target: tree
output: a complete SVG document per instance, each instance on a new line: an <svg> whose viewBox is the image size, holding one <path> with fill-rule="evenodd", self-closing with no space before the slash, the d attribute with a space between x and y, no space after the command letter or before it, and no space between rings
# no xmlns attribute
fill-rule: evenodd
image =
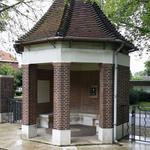
<svg viewBox="0 0 150 150"><path fill-rule="evenodd" d="M146 67L145 71L148 76L150 76L150 61L146 61L145 64L145 69Z"/></svg>
<svg viewBox="0 0 150 150"><path fill-rule="evenodd" d="M135 45L141 50L142 50L145 48L148 50L150 46L150 44L148 41L150 37L150 1L148 0L101 0L101 4L103 2L102 8L105 13L108 17L114 24L117 28L123 31L123 34L125 34L126 38L132 41L134 41Z"/></svg>
<svg viewBox="0 0 150 150"><path fill-rule="evenodd" d="M53 0L0 0L0 43L1 43L0 47L1 49L5 49L11 51L13 46L14 41L18 39L18 37L19 37L30 29L44 13L48 8L50 5L52 1Z"/></svg>
<svg viewBox="0 0 150 150"><path fill-rule="evenodd" d="M10 75L14 76L14 88L16 91L17 87L21 87L22 85L22 69L15 70L8 64L0 64L0 74L3 75Z"/></svg>

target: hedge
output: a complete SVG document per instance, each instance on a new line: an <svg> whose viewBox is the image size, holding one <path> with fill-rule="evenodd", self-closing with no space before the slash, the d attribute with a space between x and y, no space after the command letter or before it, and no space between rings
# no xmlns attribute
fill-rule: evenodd
<svg viewBox="0 0 150 150"><path fill-rule="evenodd" d="M139 90L131 89L129 95L130 104L137 104L139 102L144 102L142 101L146 102L150 102L150 93L148 93L142 90Z"/></svg>

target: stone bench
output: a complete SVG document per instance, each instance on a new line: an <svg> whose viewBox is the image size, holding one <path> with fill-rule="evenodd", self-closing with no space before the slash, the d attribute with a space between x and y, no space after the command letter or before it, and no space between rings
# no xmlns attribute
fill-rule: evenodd
<svg viewBox="0 0 150 150"><path fill-rule="evenodd" d="M76 124L81 125L94 126L98 127L99 126L98 115L98 114L81 113L71 113L70 116L70 125L78 125ZM38 123L39 121L39 126L43 128L52 128L53 120L53 114L51 113L47 113L49 114L40 114L39 116Z"/></svg>
<svg viewBox="0 0 150 150"><path fill-rule="evenodd" d="M39 126L43 128L52 128L53 118L53 114L51 113L47 113L49 114L40 114L39 117Z"/></svg>

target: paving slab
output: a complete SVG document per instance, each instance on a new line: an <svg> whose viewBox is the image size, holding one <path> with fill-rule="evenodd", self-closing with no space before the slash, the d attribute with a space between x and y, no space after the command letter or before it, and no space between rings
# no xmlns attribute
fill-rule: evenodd
<svg viewBox="0 0 150 150"><path fill-rule="evenodd" d="M4 124L0 124L0 150L150 150L150 144L134 142L134 143L129 142L126 140L121 141L122 146L114 145L90 145L74 146L60 147L54 146L47 144L40 143L38 142L34 142L26 140L22 140L21 137L21 129L19 124L10 124L6 123Z"/></svg>

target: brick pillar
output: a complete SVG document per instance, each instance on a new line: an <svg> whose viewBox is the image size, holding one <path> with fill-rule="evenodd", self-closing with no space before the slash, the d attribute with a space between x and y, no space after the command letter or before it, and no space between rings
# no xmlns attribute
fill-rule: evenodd
<svg viewBox="0 0 150 150"><path fill-rule="evenodd" d="M130 70L129 66L124 66L118 65L118 82L117 84L118 88L117 93L118 91L117 98L117 128L118 128L117 133L117 139L121 139L121 138L126 136L127 134L128 136L128 129L129 117L128 113L129 115L129 97L130 81Z"/></svg>
<svg viewBox="0 0 150 150"><path fill-rule="evenodd" d="M37 95L37 86L36 69L36 65L24 65L22 66L23 68L23 111L22 128L22 135L24 138L28 138L35 137L37 135L36 118L36 113Z"/></svg>
<svg viewBox="0 0 150 150"><path fill-rule="evenodd" d="M53 108L54 114L53 127L52 136L53 144L58 145L69 145L71 141L70 121L70 63L55 63L53 64L54 68L54 100L53 104L54 110Z"/></svg>
<svg viewBox="0 0 150 150"><path fill-rule="evenodd" d="M113 141L113 68L114 68L112 64L100 64L100 99L99 97L100 111L99 128L98 136L99 140L103 143L112 143Z"/></svg>
<svg viewBox="0 0 150 150"><path fill-rule="evenodd" d="M9 99L13 98L14 94L14 89L13 85L14 81L13 76L4 75L0 75L0 123L4 123L8 122L8 98L11 98Z"/></svg>

